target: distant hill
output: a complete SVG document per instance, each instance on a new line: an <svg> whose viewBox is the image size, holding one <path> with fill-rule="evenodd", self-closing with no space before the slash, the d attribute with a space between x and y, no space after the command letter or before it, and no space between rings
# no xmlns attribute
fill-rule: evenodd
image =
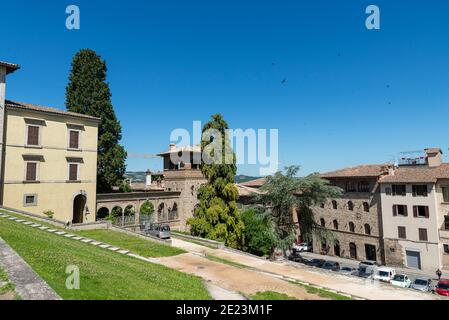
<svg viewBox="0 0 449 320"><path fill-rule="evenodd" d="M125 173L125 178L130 180L135 183L141 182L145 182L146 180L146 172L144 171L130 171ZM235 182L238 183L242 183L257 179L260 177L256 177L244 175L237 175L235 178Z"/></svg>
<svg viewBox="0 0 449 320"><path fill-rule="evenodd" d="M261 177L256 177L244 175L238 175L236 176L235 177L235 183L242 183L254 180L259 178Z"/></svg>
<svg viewBox="0 0 449 320"><path fill-rule="evenodd" d="M146 173L145 171L141 171L131 172L131 171L125 173L125 177L126 179L130 179L133 183L144 182L146 181Z"/></svg>

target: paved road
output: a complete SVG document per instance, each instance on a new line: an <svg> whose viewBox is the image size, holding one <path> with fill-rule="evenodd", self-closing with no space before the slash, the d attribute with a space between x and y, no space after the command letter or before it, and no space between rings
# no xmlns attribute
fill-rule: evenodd
<svg viewBox="0 0 449 320"><path fill-rule="evenodd" d="M359 261L352 260L333 256L328 256L312 253L306 253L304 252L300 255L307 259L317 258L326 260L327 261L332 261L339 262L341 267L352 267L357 269L359 265ZM415 270L406 268L395 268L397 273L406 274L413 282L416 278L421 277L427 277L433 279L433 284L437 284L437 278L435 274L431 274L419 270ZM449 273L444 273L443 277L449 278Z"/></svg>
<svg viewBox="0 0 449 320"><path fill-rule="evenodd" d="M246 287L268 281L268 277L286 280L291 279L308 283L366 299L379 300L421 300L442 299L436 295L422 293L414 290L393 287L389 284L385 284L355 277L350 277L340 274L299 264L293 264L285 262L274 262L237 252L224 249L213 249L178 239L172 238L172 246L181 248L191 253L177 258L158 258L158 262L185 272L192 272L204 278L217 281L223 287L235 291L242 291L237 288L241 286ZM210 265L204 269L198 269L199 265L207 262L193 258L199 253L212 255L250 267L252 270L239 269L220 264ZM288 287L289 282L283 281L283 288ZM284 290L280 292L289 294ZM262 274L266 276L261 279ZM226 287L232 285L231 289Z"/></svg>

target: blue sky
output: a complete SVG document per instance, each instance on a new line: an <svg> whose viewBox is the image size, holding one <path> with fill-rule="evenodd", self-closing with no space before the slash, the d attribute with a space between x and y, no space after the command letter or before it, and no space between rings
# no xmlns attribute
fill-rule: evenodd
<svg viewBox="0 0 449 320"><path fill-rule="evenodd" d="M42 1L3 1L0 23L0 60L17 63L23 68L8 78L7 99L64 108L65 90L72 56L81 48L93 48L106 60L114 107L123 127L123 142L128 152L154 154L166 149L171 131L176 128L191 129L193 120L207 121L210 114L221 112L232 128L279 128L279 159L282 165L301 164L304 173L329 170L357 164L385 162L393 159L398 152L437 146L448 152L449 86L449 26L447 22L448 1L347 1L343 0L287 1L239 1L235 0L159 1ZM70 31L65 28L65 7L70 4L77 4L81 11L81 30ZM381 30L366 30L365 25L365 8L370 4L379 5L381 12ZM161 160L128 159L128 170L161 169ZM239 166L239 173L258 175L258 166Z"/></svg>

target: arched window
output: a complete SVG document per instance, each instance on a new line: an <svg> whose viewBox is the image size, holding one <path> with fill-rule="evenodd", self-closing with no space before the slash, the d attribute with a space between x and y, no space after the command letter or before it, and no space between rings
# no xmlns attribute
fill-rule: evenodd
<svg viewBox="0 0 449 320"><path fill-rule="evenodd" d="M97 212L97 213L96 217L97 221L102 221L100 220L104 219L109 216L109 209L104 207L100 208Z"/></svg>
<svg viewBox="0 0 449 320"><path fill-rule="evenodd" d="M320 204L321 209L322 208L325 208L325 203L324 202Z"/></svg>
<svg viewBox="0 0 449 320"><path fill-rule="evenodd" d="M349 244L350 254L350 258L353 259L357 259L357 247L355 243L351 243Z"/></svg>
<svg viewBox="0 0 449 320"><path fill-rule="evenodd" d="M338 221L337 220L333 220L333 226L335 230L338 230L339 225L338 227Z"/></svg>
<svg viewBox="0 0 449 320"><path fill-rule="evenodd" d="M174 203L173 206L169 212L169 220L177 220L178 218L178 210L177 203Z"/></svg>
<svg viewBox="0 0 449 320"><path fill-rule="evenodd" d="M158 206L158 220L160 221L164 220L165 209L165 205L166 204L162 203Z"/></svg>
<svg viewBox="0 0 449 320"><path fill-rule="evenodd" d="M320 222L321 227L323 227L324 229L325 225L325 221L323 217L322 219L321 217Z"/></svg>
<svg viewBox="0 0 449 320"><path fill-rule="evenodd" d="M338 207L337 201L335 199L334 201L333 199L332 204L333 209L335 209L335 211Z"/></svg>
<svg viewBox="0 0 449 320"><path fill-rule="evenodd" d="M368 202L364 202L363 204L363 208L365 212L369 212L370 211L370 207Z"/></svg>
<svg viewBox="0 0 449 320"><path fill-rule="evenodd" d="M348 201L348 209L351 211L355 210L354 209L354 205L352 201Z"/></svg>
<svg viewBox="0 0 449 320"><path fill-rule="evenodd" d="M353 222L349 222L349 231L354 233L355 231L355 224Z"/></svg>
<svg viewBox="0 0 449 320"><path fill-rule="evenodd" d="M371 228L369 224L365 224L364 226L365 232L365 234L370 235L371 235Z"/></svg>

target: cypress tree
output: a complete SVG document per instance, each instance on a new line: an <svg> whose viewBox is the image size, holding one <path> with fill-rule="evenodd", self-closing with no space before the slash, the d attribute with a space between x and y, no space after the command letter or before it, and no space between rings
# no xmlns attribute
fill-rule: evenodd
<svg viewBox="0 0 449 320"><path fill-rule="evenodd" d="M69 83L66 89L66 106L68 111L75 112L97 117L101 119L99 126L98 139L97 185L97 191L100 193L110 192L113 186L117 185L122 180L126 170L126 153L123 147L119 143L122 137L120 123L116 117L111 101L111 93L106 79L107 69L105 61L92 50L88 49L82 49L73 57L71 72L69 78Z"/></svg>
<svg viewBox="0 0 449 320"><path fill-rule="evenodd" d="M211 128L221 135L221 152L217 159L221 157L221 163L214 162L210 163L206 162L202 158L201 169L208 182L199 189L198 193L198 197L200 201L199 206L195 212L195 216L187 221L187 224L191 226L191 232L194 235L225 242L226 245L236 248L240 248L243 243L243 235L244 225L237 208L238 191L234 184L234 179L237 171L235 154L233 152L228 138L225 133L229 126L220 114L212 115L212 120L205 124L203 130L203 134ZM211 144L216 137L210 137L210 139L202 141L201 145L203 153L207 153L207 146ZM212 151L206 155L212 158L217 155Z"/></svg>

